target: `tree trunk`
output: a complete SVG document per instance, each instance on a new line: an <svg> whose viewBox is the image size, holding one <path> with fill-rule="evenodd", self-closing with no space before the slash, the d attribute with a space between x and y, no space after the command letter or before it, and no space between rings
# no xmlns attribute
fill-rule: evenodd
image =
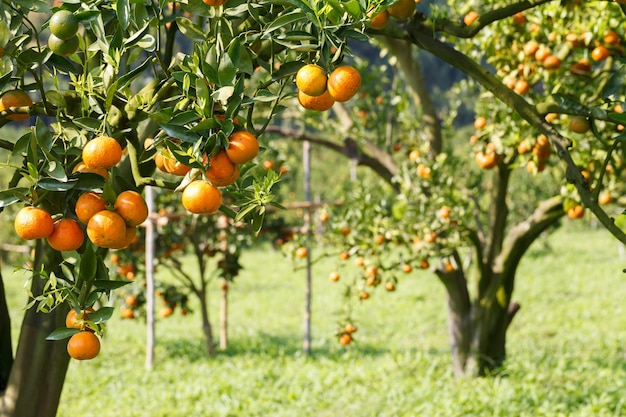
<svg viewBox="0 0 626 417"><path fill-rule="evenodd" d="M211 324L209 320L208 305L205 292L199 298L201 305L202 325L203 333L204 333L207 352L210 355L215 355L216 351L213 339L213 335L212 328Z"/></svg>
<svg viewBox="0 0 626 417"><path fill-rule="evenodd" d="M220 349L223 351L227 349L228 341L228 287L227 282L222 291L222 294L220 308L220 343L219 341Z"/></svg>
<svg viewBox="0 0 626 417"><path fill-rule="evenodd" d="M13 357L11 331L11 322L4 287L2 274L0 268L0 395L6 389L13 362Z"/></svg>
<svg viewBox="0 0 626 417"><path fill-rule="evenodd" d="M15 360L12 367L7 387L0 403L0 417L54 417L57 410L69 361L69 356L66 349L66 341L47 341L46 337L54 330L64 325L68 307L63 305L48 313L37 312L35 307L28 309L25 314L21 329ZM31 290L35 296L42 293L44 280L35 277L32 282ZM34 266L35 271L41 263L43 245L38 241ZM46 265L51 265L52 259L46 259Z"/></svg>

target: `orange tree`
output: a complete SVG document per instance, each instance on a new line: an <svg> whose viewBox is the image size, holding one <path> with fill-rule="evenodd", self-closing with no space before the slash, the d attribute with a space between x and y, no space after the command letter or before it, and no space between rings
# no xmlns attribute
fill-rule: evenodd
<svg viewBox="0 0 626 417"><path fill-rule="evenodd" d="M410 44L426 50L462 70L546 137L566 165L565 176L575 187L582 201L610 231L624 241L624 236L597 202L569 149L571 142L545 120L531 102L509 88L472 58L491 49L464 51L463 39L478 38L519 12L540 13L558 6L547 1L522 1L505 7L483 2L487 14L480 14L467 26L440 10L416 14L414 1L391 1L229 0L225 2L82 1L58 2L53 8L43 0L1 3L0 124L26 122L30 126L20 138L2 138L0 146L22 161L14 166L14 177L0 195L3 207L13 204L41 207L55 220L77 217L76 206L83 192L95 192L106 205L87 220L87 238L77 251L58 252L39 239L32 273L31 301L36 307L27 312L2 406L7 415L54 415L67 364L66 343L43 339L61 325L68 305L81 315L79 327L53 332L53 339L89 332L101 333L110 309L87 310L120 283L111 280L103 260L104 252L127 246L136 232L133 218L124 218L114 205L121 192L153 185L180 191L190 211L205 213L220 209L238 220L247 219L259 231L267 204L272 203L271 182L239 179L239 195L230 208L218 202L231 189L207 178L210 160L223 150L235 165L246 164L265 139L264 130L297 94L303 106L320 110L348 100L362 82L357 72L343 63L348 39L368 39L369 13L382 12L390 4L388 25L381 30L405 73L409 92L420 98L418 72L411 71ZM487 293L499 295L491 304L477 301L478 310L461 308L459 325L474 317L484 317L489 326L470 333L481 342L477 351L497 364L503 354L502 342L495 354L480 350L496 327L501 339L508 322L500 312L508 309L508 294L500 249L507 247L501 233L491 233L495 238L485 251L480 234L476 236ZM299 68L313 62L325 69L327 90L317 97L290 87ZM358 140L347 140L335 148L363 158L390 179L399 172L383 153L360 152ZM557 107L609 124L618 121L620 116L605 110L598 101L576 108L581 100L555 100ZM582 21L593 15L602 22L620 11L614 3L600 2L581 10L576 3L566 11ZM423 99L424 131L431 144L427 152L434 157L442 152L440 126ZM170 172L185 175L171 182L152 177L152 170L161 163ZM464 273L439 274L449 288L463 288ZM119 146L107 139L105 152L87 145L98 138L112 138ZM506 224L506 210L494 210L494 225ZM451 303L467 304L468 297L451 290ZM533 228L519 242L524 249L539 229ZM498 158L498 172L506 172L506 158ZM91 342L87 353L76 356L90 357L96 350ZM101 204L94 198L85 211ZM422 162L420 172L426 173L429 163ZM598 109L597 113L585 114L586 109ZM616 142L608 137L601 145ZM490 151L501 152L496 143Z"/></svg>
<svg viewBox="0 0 626 417"><path fill-rule="evenodd" d="M348 204L331 214L325 230L334 247L339 246L337 271L330 271L329 280L347 283L351 302L366 302L376 287L395 290L402 276L424 268L433 271L446 288L454 369L456 374L487 374L499 368L505 359L507 329L521 305L513 300L517 268L530 245L564 217L579 218L588 210L621 242L625 239L619 205L609 204L623 195L623 115L623 31L621 6L610 2L519 2L509 5L494 1L467 4L465 10L425 7L407 20L391 18L385 27L373 32L373 44L391 58L400 76L373 68L368 59L355 59L367 86L359 100L344 105L334 104L332 117L308 111L289 127L272 127L274 132L330 148L370 168L389 185L386 189L375 184L354 187ZM426 50L470 76L452 90L445 108L438 108L424 81L429 68L421 68L415 54L419 50ZM453 120L461 97L471 97L475 121L471 131L460 134ZM302 123L312 127L303 134ZM341 329L342 344L348 339Z"/></svg>

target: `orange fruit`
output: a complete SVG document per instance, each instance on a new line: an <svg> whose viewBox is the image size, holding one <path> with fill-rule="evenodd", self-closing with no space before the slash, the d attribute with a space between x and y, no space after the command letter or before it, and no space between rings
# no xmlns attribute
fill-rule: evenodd
<svg viewBox="0 0 626 417"><path fill-rule="evenodd" d="M363 257L357 257L354 262L355 266L360 267L364 266L365 261Z"/></svg>
<svg viewBox="0 0 626 417"><path fill-rule="evenodd" d="M340 277L340 274L336 271L332 271L331 273L330 271L328 278L331 282L335 282L339 281Z"/></svg>
<svg viewBox="0 0 626 417"><path fill-rule="evenodd" d="M431 176L431 168L422 163L421 163L417 166L416 170L418 177L425 179L429 179Z"/></svg>
<svg viewBox="0 0 626 417"><path fill-rule="evenodd" d="M206 5L214 7L223 5L224 4L226 0L203 0L203 1Z"/></svg>
<svg viewBox="0 0 626 417"><path fill-rule="evenodd" d="M476 163L483 169L492 169L497 165L498 161L498 155L494 152L481 152L476 153L475 158Z"/></svg>
<svg viewBox="0 0 626 417"><path fill-rule="evenodd" d="M315 64L306 64L299 69L296 75L295 80L297 88L305 94L312 96L320 96L326 91L327 85L327 77L323 68Z"/></svg>
<svg viewBox="0 0 626 417"><path fill-rule="evenodd" d="M392 282L387 282L385 285L385 289L390 292L396 291L395 290L395 284Z"/></svg>
<svg viewBox="0 0 626 417"><path fill-rule="evenodd" d="M420 151L416 150L412 150L409 154L409 158L412 162L416 162L420 160L421 155Z"/></svg>
<svg viewBox="0 0 626 417"><path fill-rule="evenodd" d="M7 110L12 107L22 107L31 106L33 103L32 99L24 92L20 90L12 90L6 92L0 96L0 112ZM25 113L18 113L5 116L5 118L10 120L17 121L22 121L27 119L30 115Z"/></svg>
<svg viewBox="0 0 626 417"><path fill-rule="evenodd" d="M328 91L334 100L340 102L345 102L354 96L361 86L361 76L357 69L351 66L345 65L337 68L330 74L327 85Z"/></svg>
<svg viewBox="0 0 626 417"><path fill-rule="evenodd" d="M137 226L126 226L124 237L122 241L116 246L111 247L111 249L120 249L128 247L132 243L136 240L137 234ZM126 272L125 274L127 278L132 280L135 276Z"/></svg>
<svg viewBox="0 0 626 417"><path fill-rule="evenodd" d="M81 330L85 327L83 321L88 320L88 314L95 312L94 308L88 308L85 310L81 310L79 314L76 309L73 308L67 313L65 323L67 328L72 328L81 329Z"/></svg>
<svg viewBox="0 0 626 417"><path fill-rule="evenodd" d="M369 277L375 277L378 273L378 269L377 267L373 265L370 265L366 267L365 271L365 275Z"/></svg>
<svg viewBox="0 0 626 417"><path fill-rule="evenodd" d="M521 95L525 95L529 93L530 89L530 85L529 84L526 80L522 79L521 79L517 81L516 82L513 89L516 93L517 93Z"/></svg>
<svg viewBox="0 0 626 417"><path fill-rule="evenodd" d="M579 116L575 116L570 119L569 124L569 129L576 133L582 134L588 132L590 129L590 124L586 117Z"/></svg>
<svg viewBox="0 0 626 417"><path fill-rule="evenodd" d="M77 221L72 219L61 219L55 223L53 231L47 239L49 245L54 249L58 251L71 251L76 250L82 246L84 239L84 234L81 227Z"/></svg>
<svg viewBox="0 0 626 417"><path fill-rule="evenodd" d="M121 160L123 152L121 146L113 137L102 136L93 139L88 142L83 149L82 156L84 163L88 166L94 168L103 168L107 169L113 167Z"/></svg>
<svg viewBox="0 0 626 417"><path fill-rule="evenodd" d="M93 215L101 211L106 209L107 202L101 198L101 194L93 192L87 192L80 195L76 203L75 209L75 213L77 217L83 224L87 224Z"/></svg>
<svg viewBox="0 0 626 417"><path fill-rule="evenodd" d="M81 162L75 166L72 172L94 173L99 175L105 179L106 180L110 179L109 178L109 173L107 169L105 168L99 168L91 167L84 163L85 162Z"/></svg>
<svg viewBox="0 0 626 417"><path fill-rule="evenodd" d="M339 341L339 343L342 345L349 345L352 341L352 336L348 333L344 333L340 336ZM410 1L413 2L413 0Z"/></svg>
<svg viewBox="0 0 626 417"><path fill-rule="evenodd" d="M475 22L478 19L479 15L478 13L474 11L470 11L465 15L463 20L466 25L468 26Z"/></svg>
<svg viewBox="0 0 626 417"><path fill-rule="evenodd" d="M76 35L79 27L79 23L74 14L70 10L62 9L52 15L49 21L49 29L53 35L63 40L67 40Z"/></svg>
<svg viewBox="0 0 626 417"><path fill-rule="evenodd" d="M232 162L224 150L220 150L209 159L209 168L206 172L207 179L215 186L226 186L235 182L239 175L239 169L237 165Z"/></svg>
<svg viewBox="0 0 626 417"><path fill-rule="evenodd" d="M411 17L415 11L415 0L398 0L390 5L387 9L388 14L392 17L402 20Z"/></svg>
<svg viewBox="0 0 626 417"><path fill-rule="evenodd" d="M255 158L259 151L259 144L257 138L247 131L240 131L232 133L229 137L229 145L226 149L226 154L231 161L236 164L243 164L250 161Z"/></svg>
<svg viewBox="0 0 626 417"><path fill-rule="evenodd" d="M100 340L93 332L87 331L82 331L73 335L68 342L67 349L70 356L75 359L80 360L87 360L95 358L100 353Z"/></svg>
<svg viewBox="0 0 626 417"><path fill-rule="evenodd" d="M135 318L134 310L131 308L122 307L120 310L121 316L122 318L127 319L131 319Z"/></svg>
<svg viewBox="0 0 626 417"><path fill-rule="evenodd" d="M118 195L114 204L114 209L125 221L127 226L137 226L144 222L148 216L148 207L143 197L138 192L131 190L127 190L122 192Z"/></svg>
<svg viewBox="0 0 626 417"><path fill-rule="evenodd" d="M108 248L120 248L125 241L127 230L126 224L123 218L115 212L108 210L102 210L93 215L88 222L87 227L87 234L90 240L97 246Z"/></svg>
<svg viewBox="0 0 626 417"><path fill-rule="evenodd" d="M308 251L306 247L299 247L295 252L295 256L298 258L304 258L308 255Z"/></svg>
<svg viewBox="0 0 626 417"><path fill-rule="evenodd" d="M371 29L378 30L384 29L387 25L389 21L390 16L388 10L383 10L377 14L373 14L373 9L368 15L370 18L369 25Z"/></svg>
<svg viewBox="0 0 626 417"><path fill-rule="evenodd" d="M23 239L28 240L46 238L50 236L54 229L54 223L50 214L46 210L36 207L28 206L21 209L17 214L14 220L14 226L17 234Z"/></svg>
<svg viewBox="0 0 626 417"><path fill-rule="evenodd" d="M476 117L473 124L476 129L482 129L487 125L487 121L485 117L481 116L477 116L479 117Z"/></svg>
<svg viewBox="0 0 626 417"><path fill-rule="evenodd" d="M352 324L350 323L349 323L344 326L344 332L350 334L357 332L358 328Z"/></svg>
<svg viewBox="0 0 626 417"><path fill-rule="evenodd" d="M442 218L443 219L448 219L451 212L451 209L447 206L442 206L437 212L438 217Z"/></svg>
<svg viewBox="0 0 626 417"><path fill-rule="evenodd" d="M600 193L598 197L598 203L603 205L608 204L613 200L609 191L604 191Z"/></svg>
<svg viewBox="0 0 626 417"><path fill-rule="evenodd" d="M413 269L411 265L407 263L406 263L402 265L402 270L404 273L408 273L412 272Z"/></svg>
<svg viewBox="0 0 626 417"><path fill-rule="evenodd" d="M298 91L298 100L301 106L306 109L310 110L319 111L326 111L330 109L334 104L335 100L330 94L327 89L322 95L316 97L307 95L302 92L303 91Z"/></svg>
<svg viewBox="0 0 626 417"><path fill-rule="evenodd" d="M162 159L163 171L177 176L183 176L187 174L191 169L190 167L182 163L176 159L168 148L166 155L161 155ZM155 155L155 163L159 166Z"/></svg>
<svg viewBox="0 0 626 417"><path fill-rule="evenodd" d="M557 69L560 67L561 63L560 59L557 57L552 55L548 55L543 61L543 65L545 69Z"/></svg>
<svg viewBox="0 0 626 417"><path fill-rule="evenodd" d="M606 44L615 45L619 43L619 36L615 30L611 29L604 34L603 40Z"/></svg>
<svg viewBox="0 0 626 417"><path fill-rule="evenodd" d="M610 52L608 48L604 46L600 45L599 45L592 50L591 56L594 61L599 62L597 61L602 61L608 58L610 54Z"/></svg>
<svg viewBox="0 0 626 417"><path fill-rule="evenodd" d="M182 204L190 213L205 214L209 214L217 211L222 203L222 195L220 190L208 182L200 180L195 180L185 187L182 194Z"/></svg>
<svg viewBox="0 0 626 417"><path fill-rule="evenodd" d="M526 18L522 12L517 12L519 13L515 13L512 17L513 23L516 25L521 25L525 23L526 22Z"/></svg>
<svg viewBox="0 0 626 417"><path fill-rule="evenodd" d="M571 207L567 210L567 216L571 219L578 219L583 217L584 213L584 209L582 205L578 204Z"/></svg>
<svg viewBox="0 0 626 417"><path fill-rule="evenodd" d="M167 307L160 311L160 316L164 318L167 317L171 316L173 314L173 310L171 307Z"/></svg>
<svg viewBox="0 0 626 417"><path fill-rule="evenodd" d="M137 305L137 299L135 295L131 294L129 294L125 299L125 304L129 306L133 306Z"/></svg>

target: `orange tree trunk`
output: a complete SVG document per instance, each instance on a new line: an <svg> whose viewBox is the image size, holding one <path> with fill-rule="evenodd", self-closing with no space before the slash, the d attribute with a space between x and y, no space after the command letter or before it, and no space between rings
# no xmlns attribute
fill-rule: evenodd
<svg viewBox="0 0 626 417"><path fill-rule="evenodd" d="M0 394L4 391L7 385L10 371L12 366L13 360L11 329L11 324L1 271L0 272Z"/></svg>

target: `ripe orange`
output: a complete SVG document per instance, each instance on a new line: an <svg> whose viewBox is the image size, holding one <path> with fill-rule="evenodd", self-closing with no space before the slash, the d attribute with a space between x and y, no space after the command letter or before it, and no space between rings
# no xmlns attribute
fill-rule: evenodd
<svg viewBox="0 0 626 417"><path fill-rule="evenodd" d="M67 346L68 353L73 358L79 360L87 360L95 358L100 353L100 340L92 331L82 331L81 332L74 334L70 339Z"/></svg>
<svg viewBox="0 0 626 417"><path fill-rule="evenodd" d="M111 249L122 249L127 247L131 244L136 241L137 235L137 226L126 226L124 237L116 246L111 247ZM134 273L130 274L126 273L126 277L130 280L134 279Z"/></svg>
<svg viewBox="0 0 626 417"><path fill-rule="evenodd" d="M570 70L573 74L578 75L586 75L590 73L592 68L591 63L586 59L582 59L571 65Z"/></svg>
<svg viewBox="0 0 626 417"><path fill-rule="evenodd" d="M465 15L463 20L466 25L468 26L475 22L478 19L479 15L478 13L474 11L470 11Z"/></svg>
<svg viewBox="0 0 626 417"><path fill-rule="evenodd" d="M534 39L527 42L522 46L522 50L525 56L534 56L535 54L539 49L539 43L535 40Z"/></svg>
<svg viewBox="0 0 626 417"><path fill-rule="evenodd" d="M335 101L344 102L353 97L359 89L361 85L361 76L357 69L351 66L345 65L337 68L331 73L328 79L327 87L330 94Z"/></svg>
<svg viewBox="0 0 626 417"><path fill-rule="evenodd" d="M331 282L335 282L339 281L340 277L340 274L336 271L332 271L331 273L330 271L328 278Z"/></svg>
<svg viewBox="0 0 626 417"><path fill-rule="evenodd" d="M28 240L46 238L50 236L54 229L54 223L50 214L46 210L36 207L28 206L21 209L17 214L14 221L14 226L17 234L23 239Z"/></svg>
<svg viewBox="0 0 626 417"><path fill-rule="evenodd" d="M137 305L137 299L135 295L131 294L129 294L125 299L125 304L128 306L133 306Z"/></svg>
<svg viewBox="0 0 626 417"><path fill-rule="evenodd" d="M95 312L94 308L88 308L85 310L81 310L79 314L76 309L73 308L67 313L65 323L67 328L72 328L81 329L81 330L85 327L83 321L88 320L88 314Z"/></svg>
<svg viewBox="0 0 626 417"><path fill-rule="evenodd" d="M603 205L608 204L613 200L609 191L604 191L600 193L598 197L598 203Z"/></svg>
<svg viewBox="0 0 626 417"><path fill-rule="evenodd" d="M319 111L326 111L330 109L334 104L335 100L330 94L327 89L322 95L316 97L307 95L302 92L303 91L298 91L298 100L301 106L306 109L310 110Z"/></svg>
<svg viewBox="0 0 626 417"><path fill-rule="evenodd" d="M121 160L123 152L121 146L113 137L102 136L90 140L85 146L82 152L82 157L85 164L93 168L103 168L107 169L113 167Z"/></svg>
<svg viewBox="0 0 626 417"><path fill-rule="evenodd" d="M76 216L83 224L87 224L93 215L101 211L106 209L107 202L101 198L101 194L93 192L87 192L80 195L76 203L75 210Z"/></svg>
<svg viewBox="0 0 626 417"><path fill-rule="evenodd" d="M165 318L170 316L173 314L173 310L171 307L167 307L162 310L159 313L161 317Z"/></svg>
<svg viewBox="0 0 626 417"><path fill-rule="evenodd" d="M345 325L344 328L345 333L351 334L357 332L358 328L352 324L350 323L349 323Z"/></svg>
<svg viewBox="0 0 626 417"><path fill-rule="evenodd" d="M410 161L415 162L419 161L421 155L419 150L413 150L409 153L409 157Z"/></svg>
<svg viewBox="0 0 626 417"><path fill-rule="evenodd" d="M451 209L447 206L442 206L437 212L438 217L439 217L442 219L448 219L451 212Z"/></svg>
<svg viewBox="0 0 626 417"><path fill-rule="evenodd" d="M533 147L533 152L539 161L544 161L548 159L551 154L551 149L550 144L548 138L542 134L538 136L536 141Z"/></svg>
<svg viewBox="0 0 626 417"><path fill-rule="evenodd" d="M187 174L191 169L190 167L182 163L175 158L169 149L168 149L165 156L161 155L162 160L163 171L177 176L183 176ZM155 163L159 166L155 154Z"/></svg>
<svg viewBox="0 0 626 417"><path fill-rule="evenodd" d="M569 124L569 129L576 133L582 134L588 132L590 129L590 124L587 118L580 116L575 116L570 119Z"/></svg>
<svg viewBox="0 0 626 417"><path fill-rule="evenodd" d="M357 257L354 262L355 266L360 267L364 266L365 262L364 258L362 257Z"/></svg>
<svg viewBox="0 0 626 417"><path fill-rule="evenodd" d="M528 94L530 90L530 87L529 82L523 79L519 79L521 80L517 80L514 86L513 90L520 95L524 95Z"/></svg>
<svg viewBox="0 0 626 417"><path fill-rule="evenodd" d="M411 265L407 263L406 263L402 265L402 270L404 273L408 273L412 272L413 269Z"/></svg>
<svg viewBox="0 0 626 417"><path fill-rule="evenodd" d="M605 34L603 38L604 43L611 45L615 45L619 43L620 39L619 40L619 36L615 30L611 29L605 33Z"/></svg>
<svg viewBox="0 0 626 417"><path fill-rule="evenodd" d="M483 169L490 169L494 168L497 164L499 158L495 152L481 152L476 153L475 158L476 163Z"/></svg>
<svg viewBox="0 0 626 417"><path fill-rule="evenodd" d="M115 212L108 210L102 210L93 215L88 222L87 227L87 234L90 240L97 246L114 249L115 248L120 248L125 241L126 235L126 224L123 218Z"/></svg>
<svg viewBox="0 0 626 417"><path fill-rule="evenodd" d="M206 5L214 7L223 5L224 4L226 0L203 0L203 1Z"/></svg>
<svg viewBox="0 0 626 417"><path fill-rule="evenodd" d="M548 55L543 61L543 65L545 69L557 69L560 67L561 63L560 59L557 57L553 55Z"/></svg>
<svg viewBox="0 0 626 417"><path fill-rule="evenodd" d="M114 204L114 209L125 221L127 226L138 226L146 220L148 216L148 207L143 197L137 191L127 190L122 192L118 195Z"/></svg>
<svg viewBox="0 0 626 417"><path fill-rule="evenodd" d="M521 140L517 147L517 152L520 154L525 154L531 151L532 148L530 144L529 140Z"/></svg>
<svg viewBox="0 0 626 417"><path fill-rule="evenodd" d="M305 94L311 96L320 96L326 91L327 85L327 77L323 68L315 64L308 64L301 67L297 72L295 80L297 88Z"/></svg>
<svg viewBox="0 0 626 417"><path fill-rule="evenodd" d="M571 219L578 219L583 217L584 213L584 209L582 205L578 204L571 207L567 210L567 216Z"/></svg>
<svg viewBox="0 0 626 417"><path fill-rule="evenodd" d="M255 158L259 151L259 144L257 138L252 134L246 131L238 131L233 133L229 137L229 145L226 149L226 153L229 159L236 164L243 164L250 161Z"/></svg>
<svg viewBox="0 0 626 417"><path fill-rule="evenodd" d="M370 295L367 291L363 291L359 294L359 298L362 300L368 299L370 296Z"/></svg>
<svg viewBox="0 0 626 417"><path fill-rule="evenodd" d="M392 282L390 281L385 284L385 289L390 292L396 291L395 290L395 284Z"/></svg>
<svg viewBox="0 0 626 417"><path fill-rule="evenodd" d="M308 251L306 247L298 247L295 252L295 256L298 258L304 258L308 255Z"/></svg>
<svg viewBox="0 0 626 417"><path fill-rule="evenodd" d="M389 6L387 10L390 16L400 20L408 18L412 16L415 11L415 0L398 0Z"/></svg>
<svg viewBox="0 0 626 417"><path fill-rule="evenodd" d="M339 254L339 258L342 260L346 260L350 258L350 256L349 252L345 251L344 251Z"/></svg>
<svg viewBox="0 0 626 417"><path fill-rule="evenodd" d="M91 167L84 163L85 162L81 162L75 166L72 172L94 173L99 175L105 179L106 180L110 179L109 178L109 173L107 169L103 168L97 168Z"/></svg>
<svg viewBox="0 0 626 417"><path fill-rule="evenodd" d="M127 319L131 319L135 318L134 310L131 308L122 307L120 310L121 316L122 318Z"/></svg>
<svg viewBox="0 0 626 417"><path fill-rule="evenodd" d="M383 10L377 14L373 14L373 9L368 15L370 18L369 24L370 28L376 30L380 30L384 29L387 25L389 21L390 16L388 10Z"/></svg>
<svg viewBox="0 0 626 417"><path fill-rule="evenodd" d="M477 116L479 117L476 117L473 124L476 129L482 129L487 125L487 121L485 117L481 116Z"/></svg>
<svg viewBox="0 0 626 417"><path fill-rule="evenodd" d="M0 96L0 112L7 110L12 107L22 107L31 106L33 103L31 98L24 92L20 90L12 90L6 92ZM27 119L30 115L25 113L18 113L5 116L5 118L10 120L17 121L22 121Z"/></svg>
<svg viewBox="0 0 626 417"><path fill-rule="evenodd" d="M374 277L378 275L378 269L376 266L372 265L368 265L365 270L365 275L369 277Z"/></svg>
<svg viewBox="0 0 626 417"><path fill-rule="evenodd" d="M513 23L516 25L521 25L525 23L526 22L526 18L522 12L517 12L519 13L515 13L512 17Z"/></svg>
<svg viewBox="0 0 626 417"><path fill-rule="evenodd" d="M220 190L208 182L200 180L194 180L184 190L182 194L182 204L190 213L205 214L209 214L218 210L222 202L222 195Z"/></svg>
<svg viewBox="0 0 626 417"><path fill-rule="evenodd" d="M221 150L209 159L209 168L206 172L207 179L215 186L226 186L235 182L239 175L239 169L237 165L232 162L224 150Z"/></svg>
<svg viewBox="0 0 626 417"><path fill-rule="evenodd" d="M352 338L350 334L348 333L344 333L340 336L339 341L339 343L342 345L348 345L352 342ZM413 2L413 0L410 1Z"/></svg>
<svg viewBox="0 0 626 417"><path fill-rule="evenodd" d="M420 264L420 268L423 269L428 269L430 265L428 260L427 259L423 259Z"/></svg>
<svg viewBox="0 0 626 417"><path fill-rule="evenodd" d="M431 176L431 168L422 163L421 163L417 166L416 170L418 177L425 179L429 179Z"/></svg>
<svg viewBox="0 0 626 417"><path fill-rule="evenodd" d="M597 61L602 61L608 58L610 54L610 52L608 48L604 46L600 45L599 45L592 50L591 56L594 61L599 62Z"/></svg>
<svg viewBox="0 0 626 417"><path fill-rule="evenodd" d="M58 251L71 251L76 250L81 247L84 241L84 236L83 231L78 222L72 219L61 219L55 223L53 231L47 239L49 245L54 249Z"/></svg>

